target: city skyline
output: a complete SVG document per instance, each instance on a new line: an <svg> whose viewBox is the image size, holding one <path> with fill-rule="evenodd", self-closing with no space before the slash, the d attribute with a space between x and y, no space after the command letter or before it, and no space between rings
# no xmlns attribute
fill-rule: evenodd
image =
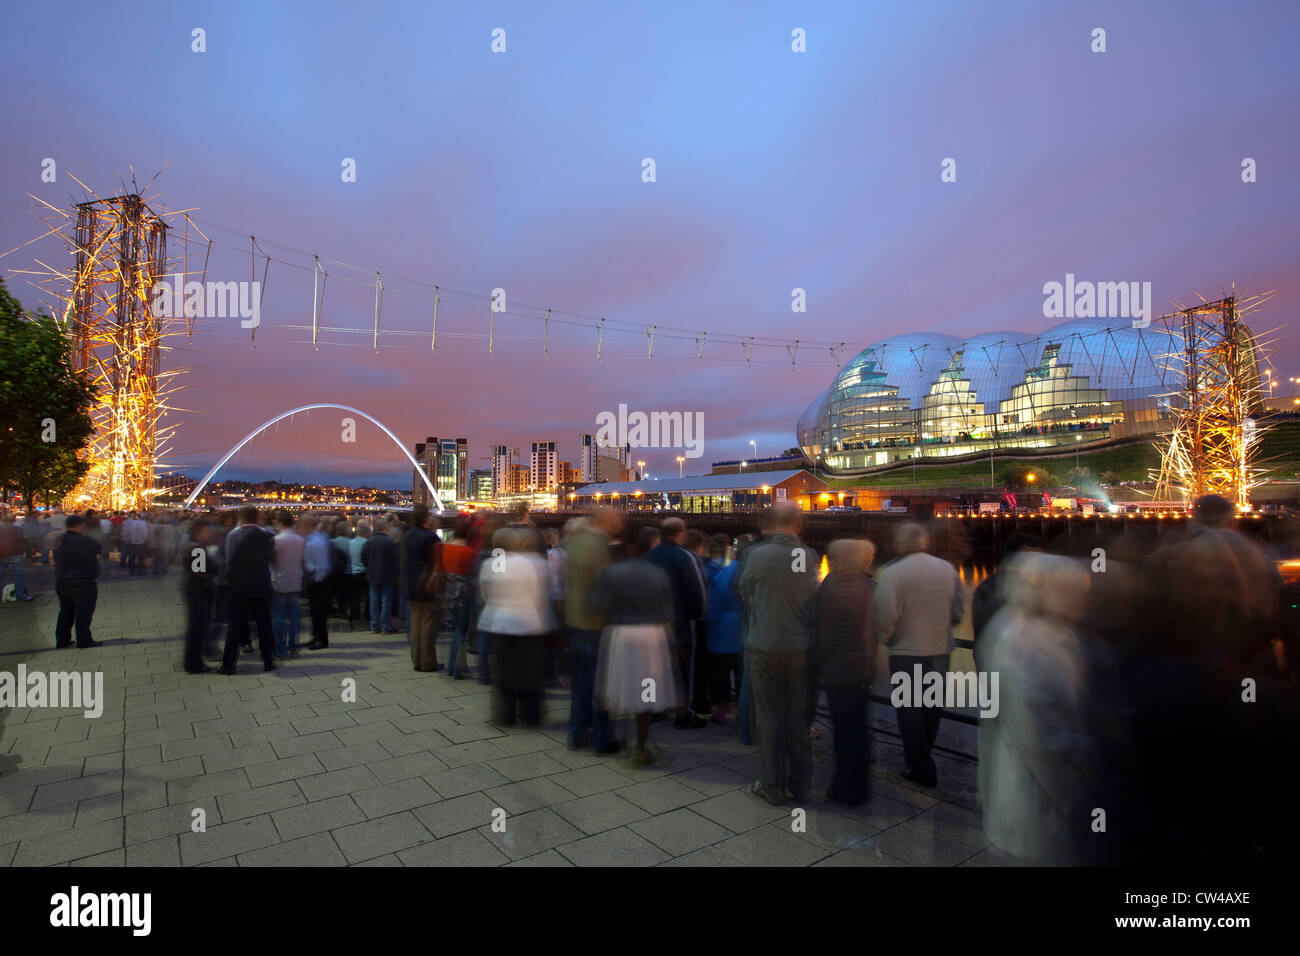
<svg viewBox="0 0 1300 956"><path fill-rule="evenodd" d="M250 236L271 256L255 340L238 320L204 319L163 361L189 370L168 422L178 435L161 467L200 476L256 424L295 405L329 400L361 408L385 423L407 446L451 428L477 449L594 431L599 413L628 407L702 414L707 441L696 464L774 455L796 443L796 420L861 346L913 328L961 337L994 327L1033 335L1056 323L1044 313L1044 285L1065 278L1150 284L1155 315L1223 290L1278 293L1259 318L1265 329L1289 324L1300 296L1293 231L1300 190L1284 166L1300 145L1300 79L1288 65L1298 12L1281 4L1098 4L1086 11L937 3L877 12L842 2L812 11L746 6L742 29L728 6L693 12L688 26L645 12L584 5L544 12L520 5L375 18L362 48L342 4L227 7L195 14L156 3L128 24L109 10L81 4L77 38L33 7L11 10L11 28L29 38L3 66L12 85L39 73L46 94L4 104L0 249L14 249L39 234L28 192L61 208L86 197L71 176L110 196L135 175L165 209L191 209L214 238L208 280L247 280ZM157 88L91 88L45 66L51 49L73 52L91 36L145 52L169 80ZM329 478L390 483L409 470L393 448L362 440L331 459ZM11 290L30 309L41 299L16 271L61 251L39 243L0 261ZM329 265L320 342L312 348L313 253L369 272ZM264 477L283 457L271 441L230 462L230 477ZM298 420L295 446L325 448L338 421ZM1283 337L1273 361L1283 383L1300 370L1300 349ZM1212 44L1221 69L1188 73L1185 54ZM644 449L651 474L676 474L676 450ZM372 348L375 270L386 284L378 352ZM766 338L751 355L707 335ZM437 352L430 347L434 284L442 284ZM491 30L507 30L507 53L491 53ZM847 343L843 350L792 346L795 340ZM1089 49L1096 26L1107 29L1107 52ZM793 28L806 32L806 53L791 51ZM206 30L205 52L190 49L193 28ZM507 293L503 313L486 305L494 289ZM1241 181L1245 157L1258 165L1257 181ZM356 182L342 181L340 163L355 160ZM44 159L57 161L55 182L42 180ZM655 159L655 181L643 181L643 159ZM804 292L806 312L792 312L794 290ZM45 98L79 108L49 111ZM720 46L732 71L717 73Z"/></svg>

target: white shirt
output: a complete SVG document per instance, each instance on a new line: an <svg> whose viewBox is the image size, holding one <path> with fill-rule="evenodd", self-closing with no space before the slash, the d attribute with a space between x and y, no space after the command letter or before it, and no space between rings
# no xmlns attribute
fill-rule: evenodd
<svg viewBox="0 0 1300 956"><path fill-rule="evenodd" d="M551 584L548 563L538 556L518 553L506 553L490 557L483 563L478 582L485 603L477 625L482 631L501 634L540 634L552 630L553 622L549 598Z"/></svg>

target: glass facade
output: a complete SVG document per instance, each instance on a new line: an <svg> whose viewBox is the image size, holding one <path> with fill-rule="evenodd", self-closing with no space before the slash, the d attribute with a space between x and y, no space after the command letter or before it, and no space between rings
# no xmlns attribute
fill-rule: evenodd
<svg viewBox="0 0 1300 956"><path fill-rule="evenodd" d="M1170 395L1180 380L1168 367L1181 361L1179 337L1157 320L1143 329L1105 319L1075 319L1036 333L995 331L964 339L938 333L906 333L867 347L842 368L829 388L807 407L797 425L797 441L809 459L830 470L851 473L921 457L954 457L988 452L990 448L1044 448L1153 434L1167 425Z"/></svg>

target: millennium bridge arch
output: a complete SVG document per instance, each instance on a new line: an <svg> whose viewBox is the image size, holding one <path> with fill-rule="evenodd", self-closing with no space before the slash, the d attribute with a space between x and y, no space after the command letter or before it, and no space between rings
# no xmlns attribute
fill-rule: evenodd
<svg viewBox="0 0 1300 956"><path fill-rule="evenodd" d="M184 508L189 508L217 472L246 444L274 424L297 413L320 409L336 409L356 414L377 426L396 446L423 480L437 509L443 511L444 505L436 489L424 470L392 431L376 418L357 408L337 403L313 403L288 410L268 420L249 433L227 452L196 486L184 503Z"/></svg>

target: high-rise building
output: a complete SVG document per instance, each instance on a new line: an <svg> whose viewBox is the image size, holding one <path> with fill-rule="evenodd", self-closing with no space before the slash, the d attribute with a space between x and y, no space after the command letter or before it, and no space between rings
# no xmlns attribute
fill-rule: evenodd
<svg viewBox="0 0 1300 956"><path fill-rule="evenodd" d="M487 468L470 469L469 478L469 499L476 501L487 501L493 497L492 476L491 469Z"/></svg>
<svg viewBox="0 0 1300 956"><path fill-rule="evenodd" d="M492 497L496 497L509 494L511 449L505 445L493 445L492 450L491 475L491 487Z"/></svg>
<svg viewBox="0 0 1300 956"><path fill-rule="evenodd" d="M581 434L579 438L580 451L578 469L581 481L588 483L595 482L597 478L597 460L599 449L593 436L589 434Z"/></svg>
<svg viewBox="0 0 1300 956"><path fill-rule="evenodd" d="M416 443L414 456L421 469L437 490L444 505L449 507L468 497L468 455L467 440L463 438L443 439L428 437L425 443ZM413 476L412 499L414 504L430 504L427 486L418 474Z"/></svg>
<svg viewBox="0 0 1300 956"><path fill-rule="evenodd" d="M531 443L530 469L530 479L533 489L538 492L554 492L557 484L558 456L557 443L553 441L535 441Z"/></svg>
<svg viewBox="0 0 1300 956"><path fill-rule="evenodd" d="M581 481L581 476L579 470L575 468L567 461L559 461L557 467L557 485L575 484Z"/></svg>
<svg viewBox="0 0 1300 956"><path fill-rule="evenodd" d="M529 493L530 487L530 469L522 464L513 463L509 465L508 472L507 486L504 494L512 495Z"/></svg>

